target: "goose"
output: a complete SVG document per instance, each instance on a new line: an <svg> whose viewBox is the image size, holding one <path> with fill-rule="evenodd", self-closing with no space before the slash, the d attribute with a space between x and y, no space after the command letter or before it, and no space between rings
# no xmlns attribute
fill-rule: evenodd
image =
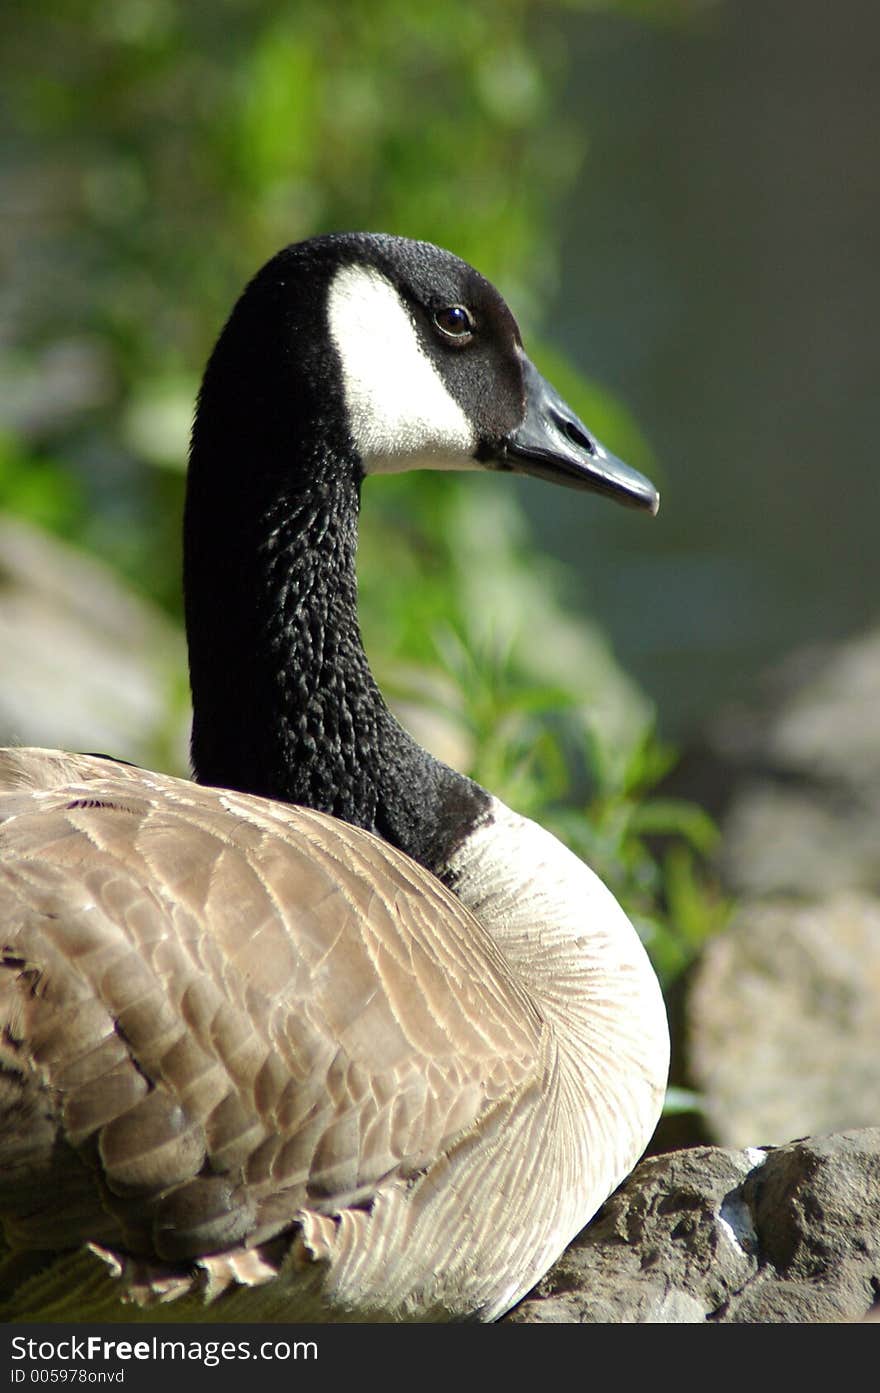
<svg viewBox="0 0 880 1393"><path fill-rule="evenodd" d="M422 749L390 713L371 675L358 628L355 556L361 483L367 475L421 468L525 473L657 512L656 489L601 445L526 357L517 324L497 289L461 259L428 243L371 233L323 235L281 250L251 281L234 307L205 370L194 419L185 508L184 585L193 710L191 782L95 756L13 747L0 760L0 1205L20 1302L40 1305L43 1318L140 1319L159 1301L164 1319L368 1321L496 1320L532 1287L642 1155L662 1108L670 1045L657 977L628 918L599 878L558 840Z"/></svg>

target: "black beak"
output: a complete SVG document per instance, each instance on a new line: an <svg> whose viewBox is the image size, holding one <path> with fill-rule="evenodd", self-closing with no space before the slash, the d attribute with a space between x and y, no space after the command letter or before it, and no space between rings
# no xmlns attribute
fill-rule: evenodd
<svg viewBox="0 0 880 1393"><path fill-rule="evenodd" d="M526 401L523 421L492 453L500 467L575 488L597 491L623 504L657 513L660 500L658 491L647 478L615 457L588 430L551 385L541 375L524 354L522 358Z"/></svg>

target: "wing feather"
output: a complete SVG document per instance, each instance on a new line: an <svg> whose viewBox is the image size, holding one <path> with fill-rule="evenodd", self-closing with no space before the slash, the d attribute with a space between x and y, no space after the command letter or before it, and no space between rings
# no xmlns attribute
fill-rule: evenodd
<svg viewBox="0 0 880 1393"><path fill-rule="evenodd" d="M194 1256L268 1236L291 1224L303 1207L329 1212L369 1199L382 1184L428 1167L518 1090L529 1085L539 1067L542 1021L490 938L462 904L421 867L371 835L311 811L203 787L91 757L18 750L0 755L0 1002L4 1032L0 1055L0 1109L16 1139L5 1144L16 1163L0 1185L0 1208L21 1245L45 1243L51 1214L58 1247L87 1238L166 1258ZM58 1148L70 1155L67 1208L57 1189L35 1201L33 1175L56 1175ZM32 1148L22 1141L22 1122L29 1119Z"/></svg>

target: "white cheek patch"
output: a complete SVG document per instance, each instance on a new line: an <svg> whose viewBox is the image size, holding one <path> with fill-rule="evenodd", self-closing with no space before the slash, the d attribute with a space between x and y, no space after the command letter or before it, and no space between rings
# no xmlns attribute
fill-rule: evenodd
<svg viewBox="0 0 880 1393"><path fill-rule="evenodd" d="M398 472L420 468L447 469L478 469L473 455L477 434L423 349L411 317L392 284L373 268L354 265L341 268L331 283L327 302L330 335L341 362L343 385L351 432L366 472Z"/></svg>

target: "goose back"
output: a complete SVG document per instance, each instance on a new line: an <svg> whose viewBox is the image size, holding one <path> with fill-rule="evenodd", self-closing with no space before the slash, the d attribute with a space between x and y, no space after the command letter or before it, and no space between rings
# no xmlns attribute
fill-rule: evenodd
<svg viewBox="0 0 880 1393"><path fill-rule="evenodd" d="M571 1235L562 1197L579 1171L558 1034L485 927L452 892L392 846L324 814L233 792L209 789L99 759L20 749L0 758L0 918L5 925L0 971L0 1110L20 1123L2 1128L0 1199L13 1245L35 1250L92 1244L142 1260L136 1282L153 1294L202 1259L194 1297L227 1272L247 1255L264 1275L283 1270L287 1318L314 1318L316 1311L404 1317L456 1309L490 1318L530 1286L545 1262ZM247 1320L267 1297L237 1298ZM319 1286L302 1251L329 1271ZM536 1216L548 1226L535 1263Z"/></svg>

